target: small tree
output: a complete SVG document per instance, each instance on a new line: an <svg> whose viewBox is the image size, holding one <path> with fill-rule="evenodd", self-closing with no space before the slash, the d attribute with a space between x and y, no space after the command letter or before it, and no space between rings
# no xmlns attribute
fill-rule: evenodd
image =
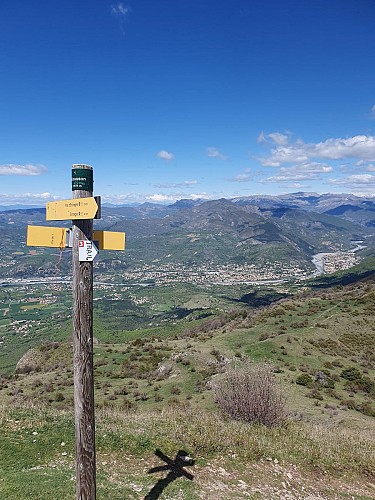
<svg viewBox="0 0 375 500"><path fill-rule="evenodd" d="M262 424L268 427L277 427L283 425L286 419L285 404L285 398L280 389L276 380L271 366L266 363L255 364L253 365L248 362L241 366L235 366L229 369L222 378L214 386L214 391L217 403L222 410L233 419L243 421L250 423L257 423Z"/></svg>

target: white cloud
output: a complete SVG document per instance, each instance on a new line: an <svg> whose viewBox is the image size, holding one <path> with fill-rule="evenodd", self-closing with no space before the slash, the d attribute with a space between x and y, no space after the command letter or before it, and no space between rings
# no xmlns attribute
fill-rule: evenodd
<svg viewBox="0 0 375 500"><path fill-rule="evenodd" d="M5 206L15 204L32 204L39 205L43 206L47 201L52 201L57 200L62 198L52 194L48 192L43 193L30 193L12 194L0 193L0 204Z"/></svg>
<svg viewBox="0 0 375 500"><path fill-rule="evenodd" d="M202 193L193 193L187 194L183 193L173 194L161 194L163 193L157 194L147 195L146 198L148 201L161 202L174 202L180 199L189 199L193 200L202 199L208 200L209 199L214 199L215 196L204 192Z"/></svg>
<svg viewBox="0 0 375 500"><path fill-rule="evenodd" d="M289 135L278 132L274 132L269 134L266 134L262 131L259 135L257 139L258 144L259 143L274 143L280 146L285 146L288 144L289 140L290 134Z"/></svg>
<svg viewBox="0 0 375 500"><path fill-rule="evenodd" d="M267 141L267 139L265 134L262 130L257 138L257 142L260 143L268 142Z"/></svg>
<svg viewBox="0 0 375 500"><path fill-rule="evenodd" d="M371 117L374 118L375 118L375 105L373 105L371 109Z"/></svg>
<svg viewBox="0 0 375 500"><path fill-rule="evenodd" d="M251 180L250 174L248 173L244 173L236 176L233 180L233 181L238 182L247 182Z"/></svg>
<svg viewBox="0 0 375 500"><path fill-rule="evenodd" d="M306 187L301 184L301 183L296 182L291 184L290 184L284 187L291 189L299 189L304 188Z"/></svg>
<svg viewBox="0 0 375 500"><path fill-rule="evenodd" d="M245 169L243 173L239 174L233 178L227 179L227 181L232 182L248 182L253 179L252 178L250 169Z"/></svg>
<svg viewBox="0 0 375 500"><path fill-rule="evenodd" d="M198 181L196 180L187 180L180 183L171 183L155 184L154 187L159 188L168 189L172 188L189 187L198 184Z"/></svg>
<svg viewBox="0 0 375 500"><path fill-rule="evenodd" d="M143 194L132 192L120 194L101 194L102 203L109 203L117 205L129 203L140 203L146 200Z"/></svg>
<svg viewBox="0 0 375 500"><path fill-rule="evenodd" d="M35 165L27 164L23 165L15 164L2 164L0 167L0 175L9 175L32 176L37 176L42 174L47 171L46 167L42 165Z"/></svg>
<svg viewBox="0 0 375 500"><path fill-rule="evenodd" d="M207 200L216 198L216 195L204 192L202 193L195 193L190 195L190 199L194 200L201 199L205 199Z"/></svg>
<svg viewBox="0 0 375 500"><path fill-rule="evenodd" d="M366 184L367 185L371 184L373 187L375 183L375 176L370 174L358 174L356 175L351 175L344 178L336 179L330 179L329 182L331 184L352 185L350 186Z"/></svg>
<svg viewBox="0 0 375 500"><path fill-rule="evenodd" d="M325 174L329 173L333 171L333 167L331 165L318 163L314 162L304 163L290 167L280 167L278 171L278 175L267 178L261 181L263 183L273 183L282 182L299 181L315 179L319 178L319 174Z"/></svg>
<svg viewBox="0 0 375 500"><path fill-rule="evenodd" d="M129 13L130 9L130 8L124 5L124 4L120 2L116 4L111 6L111 12L116 15L119 16L125 16Z"/></svg>
<svg viewBox="0 0 375 500"><path fill-rule="evenodd" d="M158 157L164 160L169 161L173 160L175 157L174 158L174 154L171 153L166 151L167 150L162 150L157 153L157 155Z"/></svg>
<svg viewBox="0 0 375 500"><path fill-rule="evenodd" d="M331 165L321 163L313 162L307 162L309 163L304 163L290 167L281 167L278 172L282 172L286 175L290 174L291 176L297 173L302 173L316 176L315 175L323 173L327 173L332 172L333 168Z"/></svg>
<svg viewBox="0 0 375 500"><path fill-rule="evenodd" d="M375 175L367 174L357 174L355 175L350 175L346 177L342 178L333 178L329 180L329 184L343 186L348 189L354 194L359 195L373 195L375 191Z"/></svg>
<svg viewBox="0 0 375 500"><path fill-rule="evenodd" d="M170 202L172 203L181 199L189 199L193 200L200 199L213 199L217 198L217 194L204 192L198 193L187 193L183 191L171 193L165 193L161 192L157 193L142 193L130 192L119 195L106 194L102 195L102 203L110 203L116 205L122 205L131 203L156 202L165 203Z"/></svg>
<svg viewBox="0 0 375 500"><path fill-rule="evenodd" d="M375 161L375 136L357 135L346 139L340 138L331 138L319 143L304 143L300 140L288 145L278 145L271 150L271 154L267 157L259 159L263 166L279 167L286 163L303 163L313 159L339 160L348 159Z"/></svg>
<svg viewBox="0 0 375 500"><path fill-rule="evenodd" d="M347 173L355 172L359 170L366 171L371 171L369 172L375 171L375 163L370 162L361 160L360 161L353 163L349 165L344 165L340 166L340 170L343 172L349 172ZM361 166L361 169L356 168Z"/></svg>
<svg viewBox="0 0 375 500"><path fill-rule="evenodd" d="M297 174L297 173L293 175L280 175L274 176L264 179L259 182L263 183L275 183L295 181L301 181L314 179L314 178L313 174Z"/></svg>
<svg viewBox="0 0 375 500"><path fill-rule="evenodd" d="M280 146L284 146L288 144L289 140L289 138L287 135L276 132L275 133L271 133L267 136L270 137L273 141L273 142Z"/></svg>
<svg viewBox="0 0 375 500"><path fill-rule="evenodd" d="M147 196L147 199L152 201L159 202L172 201L175 199L174 196L170 195L158 194L153 194L155 195L151 195Z"/></svg>
<svg viewBox="0 0 375 500"><path fill-rule="evenodd" d="M375 161L375 136L370 136L359 135L346 139L329 139L326 141L316 144L312 154L317 156L317 157L335 160L349 158L357 158L371 161Z"/></svg>
<svg viewBox="0 0 375 500"><path fill-rule="evenodd" d="M189 186L198 184L198 181L196 180L189 180L185 181L181 184L184 186Z"/></svg>
<svg viewBox="0 0 375 500"><path fill-rule="evenodd" d="M208 157L217 158L221 159L222 160L226 160L227 158L227 156L226 156L217 150L217 148L213 147L210 147L206 148L206 153Z"/></svg>

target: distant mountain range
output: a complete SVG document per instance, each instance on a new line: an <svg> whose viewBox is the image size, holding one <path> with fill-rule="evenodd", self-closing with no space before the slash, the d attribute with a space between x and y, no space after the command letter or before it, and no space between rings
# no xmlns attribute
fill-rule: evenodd
<svg viewBox="0 0 375 500"><path fill-rule="evenodd" d="M262 210L281 208L299 208L307 211L311 211L331 215L336 215L341 217L370 227L375 225L375 197L360 197L350 194L327 194L319 195L315 193L296 192L296 193L274 196L254 196L235 198L232 202L247 205L249 204L257 206Z"/></svg>
<svg viewBox="0 0 375 500"><path fill-rule="evenodd" d="M239 197L234 199L235 202L249 203L261 206L265 208L273 206L287 206L291 208L303 208L307 210L322 212L343 204L349 204L358 205L365 201L375 201L375 198L368 197L366 198L344 193L340 194L330 193L320 195L313 192L297 192L293 193L280 195L256 195L244 197Z"/></svg>
<svg viewBox="0 0 375 500"><path fill-rule="evenodd" d="M277 195L254 195L243 197L231 198L226 200L237 205L242 206L251 205L257 207L262 211L279 208L299 208L304 210L341 216L345 215L346 218L354 217L354 221L357 221L357 216L352 215L357 212L367 212L375 214L375 197L361 197L350 194L335 194L329 193L320 195L313 192L296 192L296 193ZM136 219L148 216L154 216L158 217L164 215L171 214L184 209L188 209L208 202L203 199L192 200L188 199L181 199L172 204L149 203L116 205L105 203L102 206L108 214L112 213ZM0 206L0 212L8 212L28 210L43 210L42 207L34 205L14 205L10 206ZM375 215L372 216L375 220Z"/></svg>
<svg viewBox="0 0 375 500"><path fill-rule="evenodd" d="M204 263L212 265L257 263L261 266L276 262L294 265L311 266L311 256L316 253L352 249L352 240L366 240L366 255L374 255L375 199L346 195L306 193L301 192L288 195L270 196L257 195L232 199L222 199L210 201L196 200L182 200L170 205L147 203L130 207L102 207L102 219L95 221L95 228L116 231L125 231L127 235L127 249L124 255L125 264L132 266L141 261L145 263L170 263L188 265L199 265ZM26 225L52 225L69 227L71 221L55 222L46 222L44 208L22 209L0 211L0 229L3 235L0 250L7 253L25 243Z"/></svg>
<svg viewBox="0 0 375 500"><path fill-rule="evenodd" d="M16 204L14 205L0 206L0 212L7 211L19 210L28 209L40 208L40 206L38 205L26 205Z"/></svg>

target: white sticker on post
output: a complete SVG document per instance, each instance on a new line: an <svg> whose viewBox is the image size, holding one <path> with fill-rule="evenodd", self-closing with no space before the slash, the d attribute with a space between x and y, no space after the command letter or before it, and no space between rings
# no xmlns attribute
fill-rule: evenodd
<svg viewBox="0 0 375 500"><path fill-rule="evenodd" d="M89 261L93 261L98 253L98 249L97 248L93 242L88 240L79 240L78 244L79 254L79 261L82 262Z"/></svg>

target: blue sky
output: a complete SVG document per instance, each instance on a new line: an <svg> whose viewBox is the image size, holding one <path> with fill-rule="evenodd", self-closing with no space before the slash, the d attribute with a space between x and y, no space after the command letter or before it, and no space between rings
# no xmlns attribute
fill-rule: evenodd
<svg viewBox="0 0 375 500"><path fill-rule="evenodd" d="M375 1L368 0L126 0L122 2L102 0L3 0L0 27L0 206L19 203L44 205L48 200L71 197L71 164L86 163L94 166L95 194L112 203L153 201L170 202L182 198L214 198L307 191L375 194Z"/></svg>

